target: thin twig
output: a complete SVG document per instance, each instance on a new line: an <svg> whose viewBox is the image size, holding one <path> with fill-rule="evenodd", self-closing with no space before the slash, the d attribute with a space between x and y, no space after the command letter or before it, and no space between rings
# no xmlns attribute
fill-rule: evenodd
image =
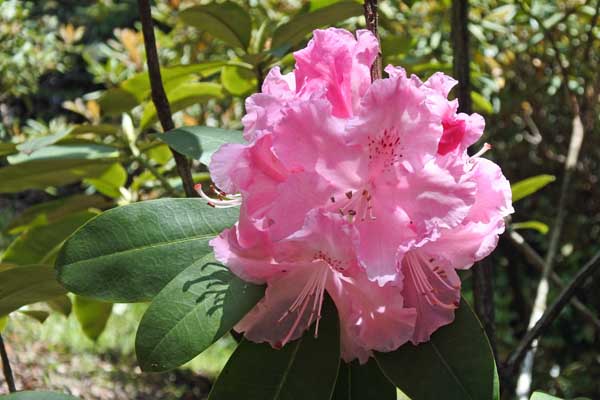
<svg viewBox="0 0 600 400"><path fill-rule="evenodd" d="M533 328L528 332L508 359L506 365L508 370L514 369L520 362L532 344L558 316L574 295L576 290L582 286L600 267L600 250L582 267L574 278L563 290L551 306L546 311Z"/></svg>
<svg viewBox="0 0 600 400"><path fill-rule="evenodd" d="M379 42L378 23L378 0L364 0L364 12L366 23L367 29L371 31ZM371 76L373 82L377 79L381 79L382 75L382 69L381 50L373 64L371 68Z"/></svg>
<svg viewBox="0 0 600 400"><path fill-rule="evenodd" d="M540 272L545 268L544 260L525 240L517 231L511 231L506 236L511 244L524 256L531 266ZM598 332L600 332L600 320L593 311L591 311L588 307L575 297L572 297L571 302L572 306L586 319L593 325ZM558 274L553 271L550 275L551 280L559 289L564 289L565 284Z"/></svg>
<svg viewBox="0 0 600 400"><path fill-rule="evenodd" d="M8 388L10 393L16 392L16 388L13 373L3 339L0 333L0 354L2 362L4 376L6 380Z"/></svg>
<svg viewBox="0 0 600 400"><path fill-rule="evenodd" d="M149 78L151 86L151 90L152 100L155 106L159 120L164 132L174 129L174 124L172 119L170 107L163 85L161 75L151 12L151 8L149 0L138 0L138 4L142 26ZM185 192L187 197L197 197L198 195L194 188L194 184L188 159L183 155L171 148L175 160L178 173L181 178Z"/></svg>

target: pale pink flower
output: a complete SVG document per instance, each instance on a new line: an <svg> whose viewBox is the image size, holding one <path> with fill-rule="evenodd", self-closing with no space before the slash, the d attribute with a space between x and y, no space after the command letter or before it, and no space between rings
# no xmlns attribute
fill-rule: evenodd
<svg viewBox="0 0 600 400"><path fill-rule="evenodd" d="M214 155L210 167L214 183L222 190L217 201L201 193L215 207L241 206L239 222L211 242L217 258L244 280L268 284L264 299L235 327L251 340L270 342L275 348L299 337L310 325L317 324L325 291L333 299L340 317L343 358L366 361L373 350L390 352L410 340L415 344L427 340L432 332L451 321L460 297L460 281L455 270L468 267L491 252L504 228L503 218L511 212L509 185L496 165L478 156L469 158L465 150L482 135L484 124L480 115L457 114L457 102L446 99L455 81L440 73L423 82L414 76L408 78L402 68L386 68L389 77L371 83L369 69L379 49L375 38L367 31L358 31L356 38L346 30L332 29L316 31L308 47L296 53L296 70L283 76L277 68L266 77L262 93L251 96L246 103L248 113L243 119L246 144L226 144Z"/></svg>

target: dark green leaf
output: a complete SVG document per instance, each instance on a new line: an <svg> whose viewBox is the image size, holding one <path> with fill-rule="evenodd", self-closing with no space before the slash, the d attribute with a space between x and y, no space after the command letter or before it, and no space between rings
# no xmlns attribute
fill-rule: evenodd
<svg viewBox="0 0 600 400"><path fill-rule="evenodd" d="M246 400L290 400L295 399L330 400L334 389L340 361L339 326L336 312L331 300L327 298L324 307L323 318L320 325L318 339L314 339L313 332L307 332L298 340L289 343L277 351L267 344L259 344L244 340L240 344L217 379L209 396L209 400L238 400L242 398Z"/></svg>
<svg viewBox="0 0 600 400"><path fill-rule="evenodd" d="M134 94L126 90L119 88L113 88L106 90L98 100L103 115L116 116L120 116L122 113L130 111L140 103Z"/></svg>
<svg viewBox="0 0 600 400"><path fill-rule="evenodd" d="M199 199L162 199L137 203L109 210L88 222L65 243L57 260L59 279L72 292L89 297L115 302L131 302L149 300L180 272L210 252L208 241L237 220L239 210L235 209L214 209Z"/></svg>
<svg viewBox="0 0 600 400"><path fill-rule="evenodd" d="M168 98L172 112L177 112L195 104L204 103L212 99L219 99L224 97L223 87L219 84L210 82L195 82L182 85L175 88L167 93ZM144 129L157 120L157 116L156 109L153 102L148 102L144 110L140 123L141 129Z"/></svg>
<svg viewBox="0 0 600 400"><path fill-rule="evenodd" d="M10 143L0 143L0 157L16 153L17 151L16 144Z"/></svg>
<svg viewBox="0 0 600 400"><path fill-rule="evenodd" d="M255 92L257 88L257 80L255 72L250 69L237 66L223 66L221 74L221 82L226 91L227 90L231 95L243 97Z"/></svg>
<svg viewBox="0 0 600 400"><path fill-rule="evenodd" d="M145 371L165 371L181 365L194 358L231 329L263 296L265 288L244 282L231 273L226 267L216 262L213 255L209 254L180 273L156 296L140 323L136 339L136 353L141 368Z"/></svg>
<svg viewBox="0 0 600 400"><path fill-rule="evenodd" d="M21 314L25 315L30 318L35 320L42 324L44 323L49 316L49 314L47 311L37 310L26 310L22 311L17 311Z"/></svg>
<svg viewBox="0 0 600 400"><path fill-rule="evenodd" d="M209 165L211 157L218 148L223 145L229 143L245 143L241 132L232 130L228 130L203 126L189 126L175 129L165 134L156 135L156 137L167 144L180 153L185 155L189 158L195 160L200 160L204 165Z"/></svg>
<svg viewBox="0 0 600 400"><path fill-rule="evenodd" d="M72 310L72 304L70 298L66 295L62 295L51 299L46 302L50 308L60 313L65 316L69 316Z"/></svg>
<svg viewBox="0 0 600 400"><path fill-rule="evenodd" d="M538 191L550 183L555 181L556 178L552 175L538 175L520 181L512 185L511 184L512 195L512 199L513 203Z"/></svg>
<svg viewBox="0 0 600 400"><path fill-rule="evenodd" d="M4 254L2 260L3 262L23 265L32 264L50 264L50 259L55 255L63 241L67 239L73 232L91 218L97 214L97 212L89 211L84 211L72 214L52 224L33 227L21 234L18 238L13 241Z"/></svg>
<svg viewBox="0 0 600 400"><path fill-rule="evenodd" d="M231 45L238 48L247 49L250 41L251 33L251 20L249 14L240 6L230 1L226 1L218 4L211 4L191 7L184 10L179 14L184 23L205 31Z"/></svg>
<svg viewBox="0 0 600 400"><path fill-rule="evenodd" d="M7 400L78 400L78 398L69 395L57 393L50 392L34 391L24 391L2 396L0 398Z"/></svg>
<svg viewBox="0 0 600 400"><path fill-rule="evenodd" d="M305 14L301 14L293 18L288 22L278 27L273 34L271 49L277 49L281 47L291 48L303 40L306 35L319 27L333 25L348 18L362 15L364 11L361 4L351 1L344 1L327 6Z"/></svg>
<svg viewBox="0 0 600 400"><path fill-rule="evenodd" d="M86 195L79 194L43 203L27 208L22 214L12 220L6 229L13 235L33 226L46 225L56 222L70 214L87 210L91 208L100 209L104 209L110 207L113 203L101 196L97 195Z"/></svg>
<svg viewBox="0 0 600 400"><path fill-rule="evenodd" d="M83 331L87 337L94 341L96 341L104 330L112 312L113 304L79 296L75 296L73 307L74 313Z"/></svg>
<svg viewBox="0 0 600 400"><path fill-rule="evenodd" d="M51 266L41 265L34 265L30 266L20 266L0 271L0 305L0 315L6 315L11 312L16 310L25 305L48 300L66 293L65 289L56 281L54 270Z"/></svg>
<svg viewBox="0 0 600 400"><path fill-rule="evenodd" d="M396 387L384 376L375 360L371 358L365 365L360 365L356 362L349 364L342 362L340 365L335 391L331 400L396 400Z"/></svg>
<svg viewBox="0 0 600 400"><path fill-rule="evenodd" d="M489 343L480 323L466 301L462 300L461 306L456 310L455 321L449 325L441 328L433 334L430 341L415 346L409 343L404 345L394 352L376 354L377 361L386 376L409 397L419 400L439 399L452 400L481 400L494 398L494 386L495 364Z"/></svg>

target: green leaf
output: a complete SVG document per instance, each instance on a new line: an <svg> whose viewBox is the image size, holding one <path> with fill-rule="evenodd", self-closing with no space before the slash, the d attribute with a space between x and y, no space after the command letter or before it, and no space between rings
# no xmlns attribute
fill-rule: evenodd
<svg viewBox="0 0 600 400"><path fill-rule="evenodd" d="M494 112L493 105L482 95L474 91L471 91L471 99L473 103L473 107L475 111L480 113L491 114Z"/></svg>
<svg viewBox="0 0 600 400"><path fill-rule="evenodd" d="M264 295L264 288L243 281L235 276L224 266L215 261L213 254L209 254L180 273L157 295L145 314L139 326L136 339L136 354L142 370L156 372L172 369L189 361L202 352L231 329Z"/></svg>
<svg viewBox="0 0 600 400"><path fill-rule="evenodd" d="M116 148L110 146L95 144L80 144L76 145L55 145L42 148L30 154L22 153L7 157L10 164L16 164L28 162L48 160L62 160L69 159L86 160L97 159L116 158L119 154Z"/></svg>
<svg viewBox="0 0 600 400"><path fill-rule="evenodd" d="M314 338L313 332L306 332L301 338L287 344L281 350L276 350L266 343L258 344L243 339L217 379L209 396L209 400L237 400L241 398L248 400L302 399L321 400L329 400L333 392L340 362L339 325L333 302L327 297L324 306L323 317L320 324L318 339Z"/></svg>
<svg viewBox="0 0 600 400"><path fill-rule="evenodd" d="M188 126L175 129L164 134L159 134L155 137L166 143L178 152L185 155L189 158L194 160L198 160L208 166L212 156L217 149L224 144L233 143L245 143L242 135L240 131L222 129L203 126Z"/></svg>
<svg viewBox="0 0 600 400"><path fill-rule="evenodd" d="M43 203L27 208L24 212L12 220L6 229L11 234L15 234L34 226L45 225L56 222L70 214L91 209L102 209L109 208L113 203L101 196L97 195L88 195L78 194L75 195Z"/></svg>
<svg viewBox="0 0 600 400"><path fill-rule="evenodd" d="M29 266L20 266L0 271L0 299L0 316L9 314L11 312L16 310L25 305L45 301L66 293L65 289L56 281L54 270L51 266L43 265L33 265Z"/></svg>
<svg viewBox="0 0 600 400"><path fill-rule="evenodd" d="M156 162L156 163L160 165L164 165L170 161L173 157L171 152L168 146L163 144L164 145L159 145L151 148L145 151L149 158Z"/></svg>
<svg viewBox="0 0 600 400"><path fill-rule="evenodd" d="M531 400L563 400L559 398L554 396L553 396L540 392L537 391L533 393L530 399Z"/></svg>
<svg viewBox="0 0 600 400"><path fill-rule="evenodd" d="M22 311L17 311L21 314L25 315L30 318L35 320L42 324L44 323L49 316L49 314L47 311L37 310L26 310Z"/></svg>
<svg viewBox="0 0 600 400"><path fill-rule="evenodd" d="M0 168L0 193L15 193L30 189L44 189L50 186L60 186L75 182L87 177L92 177L101 176L114 161L110 160L63 159L56 159L52 160L47 160L33 161L16 165Z"/></svg>
<svg viewBox="0 0 600 400"><path fill-rule="evenodd" d="M335 389L332 400L351 400L355 399L366 400L396 400L396 388L383 374L380 369L375 360L371 358L365 365L360 365L356 362L349 364L341 362Z"/></svg>
<svg viewBox="0 0 600 400"><path fill-rule="evenodd" d="M17 145L12 143L0 143L0 157L16 153L17 151Z"/></svg>
<svg viewBox="0 0 600 400"><path fill-rule="evenodd" d="M98 100L103 115L112 116L119 116L123 113L130 111L141 103L134 94L126 90L119 88L112 88L105 91Z"/></svg>
<svg viewBox="0 0 600 400"><path fill-rule="evenodd" d="M362 15L364 10L361 4L351 1L344 1L320 8L314 11L298 15L294 17L288 22L278 27L273 34L271 49L276 49L283 47L290 48L296 45L303 40L306 35L319 27L333 25L348 18Z"/></svg>
<svg viewBox="0 0 600 400"><path fill-rule="evenodd" d="M119 163L114 163L101 175L96 178L88 178L84 180L84 182L95 187L97 191L109 197L117 199L121 197L121 193L119 189L125 185L128 175L124 167Z"/></svg>
<svg viewBox="0 0 600 400"><path fill-rule="evenodd" d="M0 396L1 399L8 400L78 400L78 398L69 395L51 392L33 391L23 391L7 395Z"/></svg>
<svg viewBox="0 0 600 400"><path fill-rule="evenodd" d="M49 263L50 258L55 254L62 243L65 240L78 228L91 218L98 214L97 212L89 211L84 211L72 214L59 221L49 225L36 226L24 232L16 239L12 242L3 255L2 262L17 264L22 265L43 263Z"/></svg>
<svg viewBox="0 0 600 400"><path fill-rule="evenodd" d="M71 127L63 127L57 132L53 134L41 137L34 138L27 141L17 146L17 149L21 152L25 154L30 154L40 149L51 145L66 137L72 132L73 128Z"/></svg>
<svg viewBox="0 0 600 400"><path fill-rule="evenodd" d="M226 91L227 90L231 95L243 97L255 92L257 88L257 80L255 72L252 70L238 66L223 66L221 74L221 82Z"/></svg>
<svg viewBox="0 0 600 400"><path fill-rule="evenodd" d="M512 195L512 199L513 203L538 191L550 183L555 181L556 177L552 175L542 174L522 180L512 185L511 184Z"/></svg>
<svg viewBox="0 0 600 400"><path fill-rule="evenodd" d="M184 10L179 14L184 23L205 31L231 45L235 47L239 47L245 50L247 49L250 41L252 24L249 14L240 6L230 1L226 1L218 4L211 4L191 7Z"/></svg>
<svg viewBox="0 0 600 400"><path fill-rule="evenodd" d="M174 113L195 104L204 103L212 99L220 99L224 97L223 87L219 84L211 82L195 82L182 85L175 88L167 93L168 98L172 112ZM157 116L156 109L153 102L148 102L141 117L140 126L142 130L146 128L151 124L157 120Z"/></svg>
<svg viewBox="0 0 600 400"><path fill-rule="evenodd" d="M6 316L0 317L0 333L2 333L6 327L8 322L8 315L4 315Z"/></svg>
<svg viewBox="0 0 600 400"><path fill-rule="evenodd" d="M87 337L93 341L96 341L104 330L112 312L113 304L79 296L75 296L73 306L74 313L83 331Z"/></svg>
<svg viewBox="0 0 600 400"><path fill-rule="evenodd" d="M409 343L402 346L394 352L376 354L377 362L386 376L409 397L420 400L438 399L455 400L494 399L494 386L495 364L491 348L480 323L472 310L463 298L461 305L456 311L454 322L441 328L433 334L430 341L415 346ZM432 384L423 384L425 381Z"/></svg>
<svg viewBox="0 0 600 400"><path fill-rule="evenodd" d="M50 308L60 313L65 316L69 316L72 310L72 303L70 299L67 295L62 295L51 299L46 302Z"/></svg>
<svg viewBox="0 0 600 400"><path fill-rule="evenodd" d="M200 199L161 199L132 204L110 210L91 220L74 234L63 246L57 262L59 280L72 292L85 296L113 302L134 302L152 299L161 289L179 273L211 251L208 241L237 221L239 210L232 208L215 210Z"/></svg>
<svg viewBox="0 0 600 400"><path fill-rule="evenodd" d="M74 126L70 136L79 136L87 134L92 134L101 136L116 135L120 128L118 125L110 124L98 124L96 125L83 124Z"/></svg>
<svg viewBox="0 0 600 400"><path fill-rule="evenodd" d="M523 229L531 229L536 230L542 234L544 234L544 235L548 233L549 229L548 225L542 222L533 220L531 221L517 222L513 222L511 225L512 229L516 230Z"/></svg>
<svg viewBox="0 0 600 400"><path fill-rule="evenodd" d="M171 87L178 86L192 77L199 76L203 78L208 77L220 71L223 66L228 62L224 61L207 61L207 62L185 65L178 65L169 67L161 68L161 77L166 86L165 89L167 90ZM148 72L147 71L135 75L122 83L121 87L135 96L140 102L150 97L151 91Z"/></svg>

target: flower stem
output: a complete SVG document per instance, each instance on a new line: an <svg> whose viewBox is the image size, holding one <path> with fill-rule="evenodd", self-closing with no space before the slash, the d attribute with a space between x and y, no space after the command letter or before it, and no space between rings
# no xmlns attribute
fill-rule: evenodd
<svg viewBox="0 0 600 400"><path fill-rule="evenodd" d="M364 12L366 23L367 29L371 31L379 42L378 25L378 0L364 0ZM371 75L372 81L377 79L381 79L382 75L382 70L381 51L376 58L371 68Z"/></svg>

